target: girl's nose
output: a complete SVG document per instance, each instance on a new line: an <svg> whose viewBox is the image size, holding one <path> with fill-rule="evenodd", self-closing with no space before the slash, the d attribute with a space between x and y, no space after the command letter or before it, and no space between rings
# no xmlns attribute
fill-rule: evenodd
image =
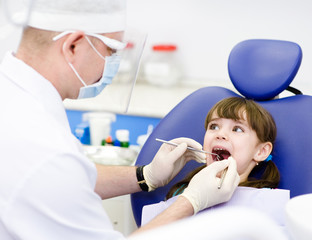
<svg viewBox="0 0 312 240"><path fill-rule="evenodd" d="M224 131L219 131L217 134L217 139L220 140L227 140L228 138L226 134L225 135Z"/></svg>

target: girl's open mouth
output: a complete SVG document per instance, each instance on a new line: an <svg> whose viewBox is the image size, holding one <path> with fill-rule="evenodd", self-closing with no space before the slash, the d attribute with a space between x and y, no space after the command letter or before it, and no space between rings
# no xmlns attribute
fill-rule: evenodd
<svg viewBox="0 0 312 240"><path fill-rule="evenodd" d="M213 155L213 160L215 161L227 159L231 156L231 153L227 150L224 148L216 147L212 149L212 153L214 153L218 155L219 157L219 158L215 155Z"/></svg>

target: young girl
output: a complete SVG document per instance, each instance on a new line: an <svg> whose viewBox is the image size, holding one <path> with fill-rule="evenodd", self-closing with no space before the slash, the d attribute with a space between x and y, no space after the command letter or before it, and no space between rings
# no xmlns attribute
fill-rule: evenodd
<svg viewBox="0 0 312 240"><path fill-rule="evenodd" d="M280 176L279 172L273 161L271 161L272 156L270 154L272 151L276 136L276 127L275 122L269 112L253 101L238 97L232 97L220 101L210 110L206 118L205 125L206 131L203 148L206 151L218 154L221 159L226 159L231 155L237 162L237 169L241 179L239 186L245 186L259 188L275 188L279 185ZM173 186L167 195L167 199L179 194L186 188L191 178L198 172L206 166L206 164L196 169L188 175L185 179ZM215 155L207 155L207 165L208 165L217 160ZM259 179L251 176L260 176Z"/></svg>
<svg viewBox="0 0 312 240"><path fill-rule="evenodd" d="M193 176L201 170L215 161L226 159L230 157L234 158L237 164L237 171L240 177L240 182L239 186L233 195L230 201L208 209L208 210L230 206L245 206L255 208L260 210L266 212L281 225L284 226L284 206L289 199L289 191L285 190L273 190L279 185L280 175L278 170L272 159L271 153L276 136L276 126L273 118L268 111L252 100L239 97L231 97L220 101L210 110L206 118L205 124L206 132L204 139L203 150L219 155L219 159L214 155L207 154L206 160L206 164L196 169L188 175L185 179L173 186L166 196L168 201L143 207L142 225L166 208L172 203L177 195L182 194ZM221 177L221 172L218 176Z"/></svg>

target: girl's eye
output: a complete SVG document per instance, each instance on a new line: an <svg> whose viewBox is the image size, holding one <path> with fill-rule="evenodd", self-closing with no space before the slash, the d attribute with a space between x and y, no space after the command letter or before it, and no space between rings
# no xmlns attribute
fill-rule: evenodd
<svg viewBox="0 0 312 240"><path fill-rule="evenodd" d="M218 130L219 128L217 124L210 124L209 129L212 130Z"/></svg>
<svg viewBox="0 0 312 240"><path fill-rule="evenodd" d="M244 131L241 127L235 126L233 129L234 132L244 132Z"/></svg>

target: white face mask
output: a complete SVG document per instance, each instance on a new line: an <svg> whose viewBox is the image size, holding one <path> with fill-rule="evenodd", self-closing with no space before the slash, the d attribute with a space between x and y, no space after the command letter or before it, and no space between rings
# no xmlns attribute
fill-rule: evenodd
<svg viewBox="0 0 312 240"><path fill-rule="evenodd" d="M110 56L103 57L96 49L89 39L86 37L87 40L91 46L96 52L105 62L103 73L101 79L97 82L93 84L89 85L87 85L70 62L68 62L69 65L72 69L78 78L82 83L84 86L80 88L78 99L87 98L91 98L95 97L102 92L103 89L109 84L111 84L114 77L117 74L119 67L121 59L121 56L115 55L114 54Z"/></svg>

